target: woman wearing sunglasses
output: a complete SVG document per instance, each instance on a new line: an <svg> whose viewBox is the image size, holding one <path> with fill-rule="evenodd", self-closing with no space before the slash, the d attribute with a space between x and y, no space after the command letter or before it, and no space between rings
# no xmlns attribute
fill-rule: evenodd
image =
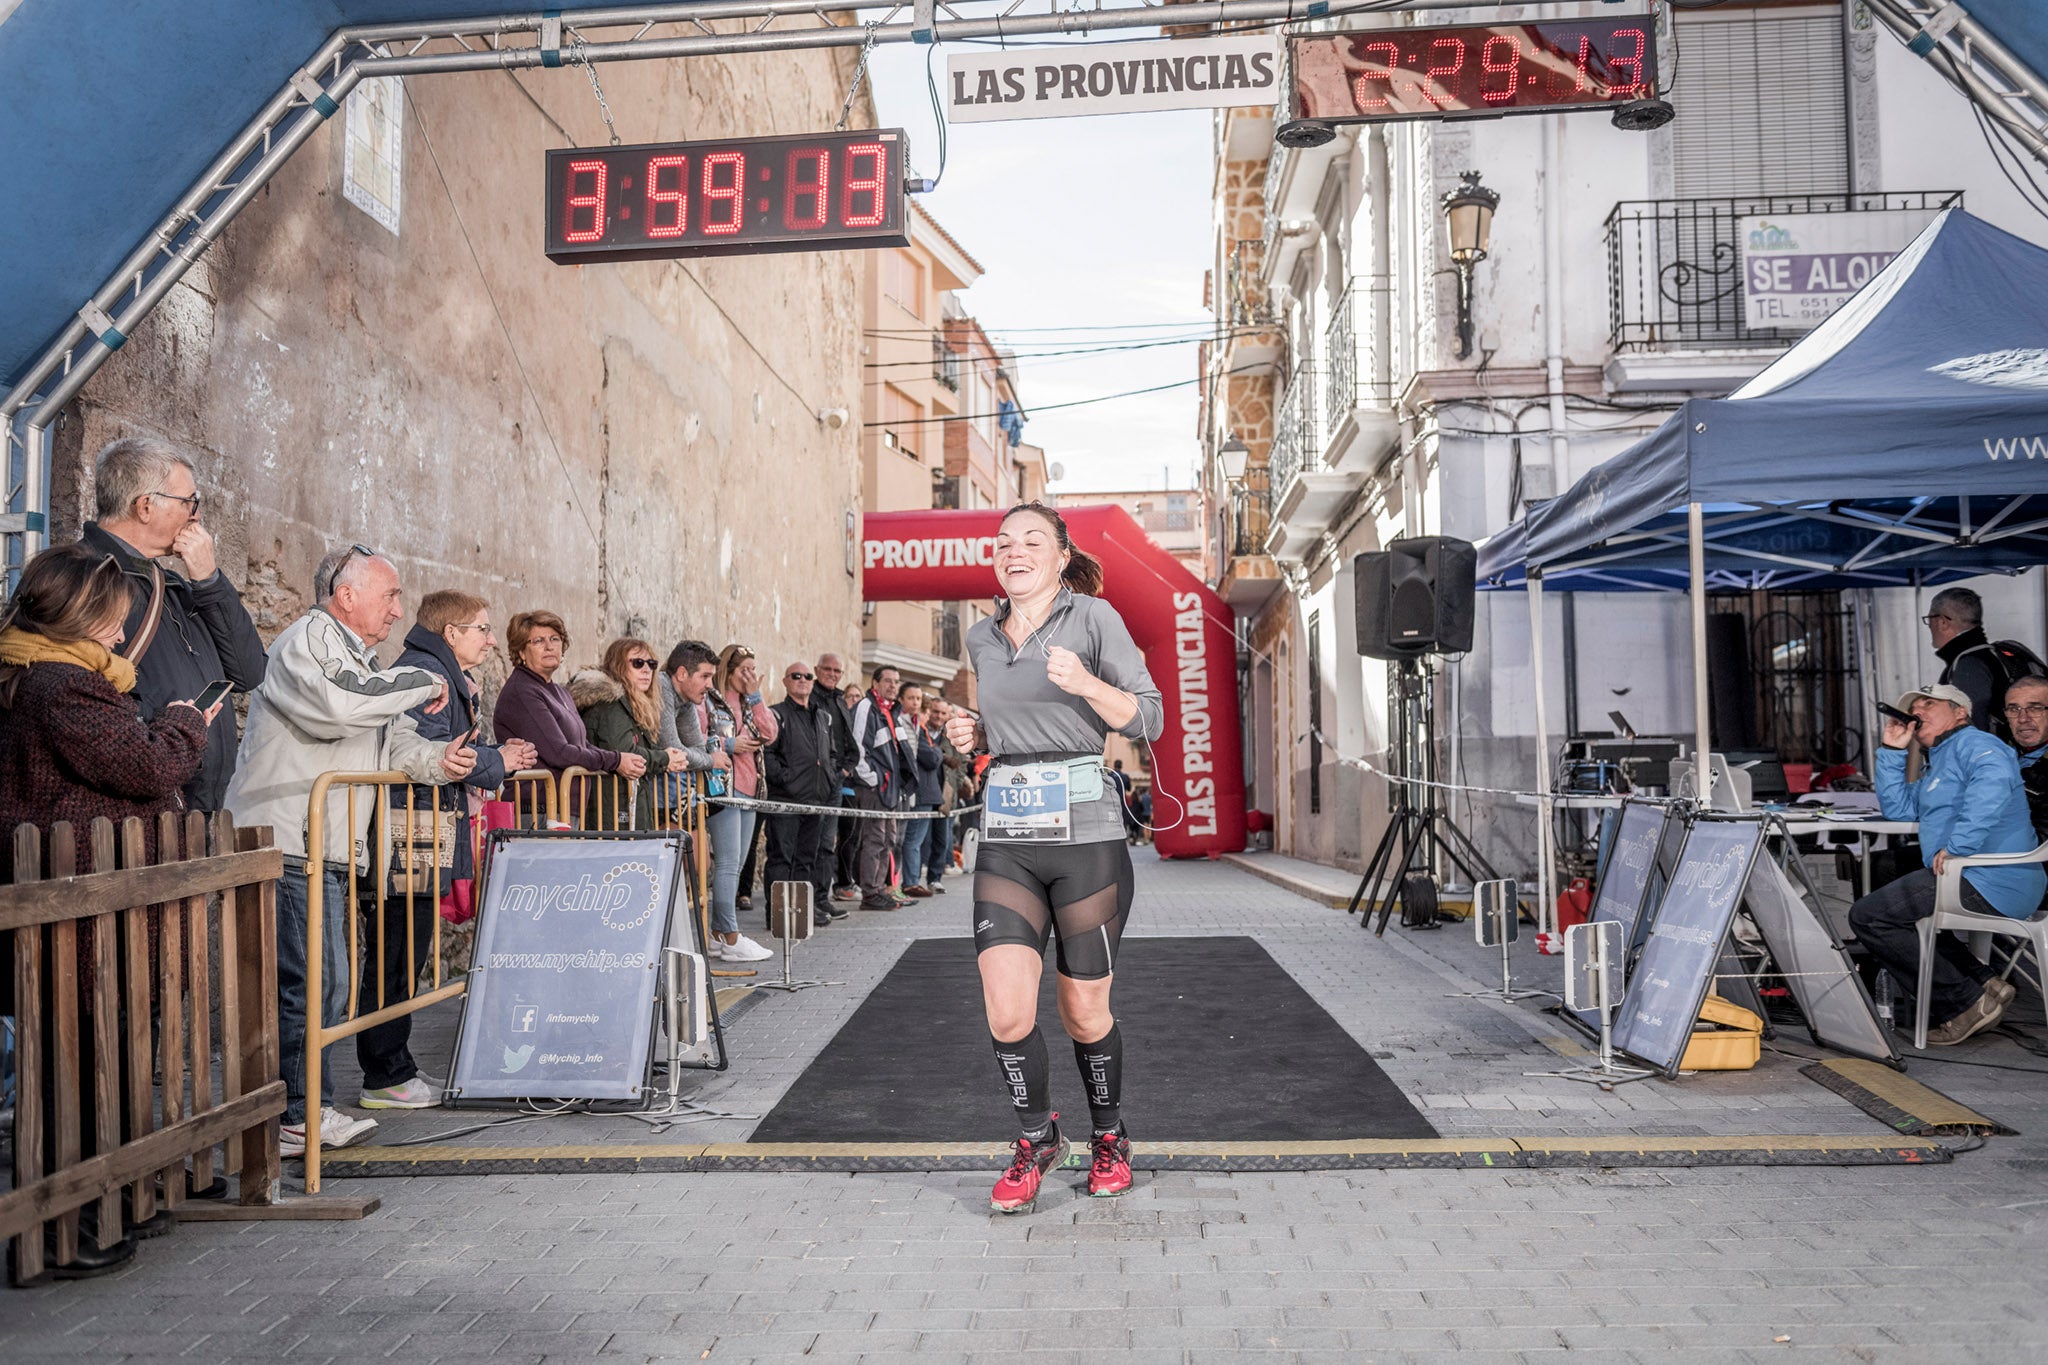
<svg viewBox="0 0 2048 1365"><path fill-rule="evenodd" d="M1162 699L1121 617L1101 598L1102 565L1075 547L1058 512L1033 501L1010 509L995 536L994 565L1001 601L995 615L975 623L966 640L982 716L950 720L946 738L965 753L990 752L972 914L986 1014L1003 1083L1020 1125L1011 1161L991 1196L994 1211L1015 1212L1033 1208L1043 1177L1063 1161L1068 1145L1050 1108L1048 1049L1036 1018L1046 941L1057 937L1058 1006L1087 1094L1093 1132L1088 1193L1115 1196L1131 1186L1130 1149L1120 1114L1122 1039L1109 1002L1116 953L1135 893L1119 800L1104 779L1101 754L1110 729L1133 740L1157 738L1163 727Z"/></svg>
<svg viewBox="0 0 2048 1365"><path fill-rule="evenodd" d="M659 740L661 707L656 685L657 661L652 647L644 640L628 637L613 641L606 649L599 668L578 670L569 687L592 744L623 755L638 755L645 764L643 779L637 783L633 828L650 830L654 825L655 776L684 769L685 757L679 749L662 746ZM598 802L597 812L608 827L624 827L623 813L607 800Z"/></svg>

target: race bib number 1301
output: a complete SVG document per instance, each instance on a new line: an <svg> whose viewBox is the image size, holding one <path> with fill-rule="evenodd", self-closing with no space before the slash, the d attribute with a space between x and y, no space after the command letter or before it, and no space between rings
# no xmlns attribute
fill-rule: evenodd
<svg viewBox="0 0 2048 1365"><path fill-rule="evenodd" d="M991 771L986 789L985 838L992 842L1064 843L1071 839L1071 822L1069 776L1066 767L1031 767L1001 767Z"/></svg>

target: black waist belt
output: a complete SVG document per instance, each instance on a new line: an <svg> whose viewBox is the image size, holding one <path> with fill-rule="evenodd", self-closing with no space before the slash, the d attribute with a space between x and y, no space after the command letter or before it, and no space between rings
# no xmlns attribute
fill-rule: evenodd
<svg viewBox="0 0 2048 1365"><path fill-rule="evenodd" d="M1047 751L1036 751L996 756L992 761L995 765L1012 766L1031 764L1049 764L1068 763L1085 759L1101 759L1100 753L1082 753Z"/></svg>

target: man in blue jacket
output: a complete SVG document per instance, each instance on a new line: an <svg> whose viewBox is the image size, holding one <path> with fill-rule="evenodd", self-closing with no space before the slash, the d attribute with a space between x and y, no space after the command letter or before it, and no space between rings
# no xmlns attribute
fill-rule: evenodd
<svg viewBox="0 0 2048 1365"><path fill-rule="evenodd" d="M1916 717L1914 725L1887 717L1876 765L1876 782L1884 815L1889 819L1918 821L1925 866L1856 901L1848 916L1859 941L1908 990L1919 978L1918 923L1934 911L1937 878L1949 857L2026 852L2037 846L2015 753L2007 743L1971 725L1971 697L1953 684L1933 684L1905 694L1896 705ZM1940 937L1930 1007L1929 1045L1951 1046L1997 1024L2015 993L1953 935ZM2039 864L1966 868L1962 877L1961 902L1969 911L2027 918L2039 908L2048 880ZM1927 765L1918 782L1906 781L1906 745L1916 736L1927 749Z"/></svg>

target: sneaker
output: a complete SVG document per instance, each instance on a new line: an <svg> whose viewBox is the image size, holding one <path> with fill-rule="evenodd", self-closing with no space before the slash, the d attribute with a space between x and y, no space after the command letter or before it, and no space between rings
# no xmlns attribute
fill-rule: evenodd
<svg viewBox="0 0 2048 1365"><path fill-rule="evenodd" d="M1974 1003L1928 1033L1928 1046L1950 1046L1958 1044L1999 1022L2014 989L2006 982L2004 991L1996 990L1993 983L1987 983Z"/></svg>
<svg viewBox="0 0 2048 1365"><path fill-rule="evenodd" d="M1131 1146L1120 1125L1115 1132L1095 1135L1091 1143L1092 1159L1087 1188L1091 1197L1110 1197L1120 1195L1130 1189L1133 1182L1130 1161Z"/></svg>
<svg viewBox="0 0 2048 1365"><path fill-rule="evenodd" d="M323 1150L345 1148L363 1140L378 1127L375 1119L353 1119L338 1108L328 1107L322 1110L321 1145ZM280 1129L280 1153L285 1158L303 1157L305 1150L305 1126L303 1122L299 1124L283 1124Z"/></svg>
<svg viewBox="0 0 2048 1365"><path fill-rule="evenodd" d="M741 933L734 942L721 944L721 956L723 960L735 962L750 962L766 960L774 956L773 952Z"/></svg>
<svg viewBox="0 0 2048 1365"><path fill-rule="evenodd" d="M902 903L893 898L872 902L863 900L858 908L865 911L896 911Z"/></svg>
<svg viewBox="0 0 2048 1365"><path fill-rule="evenodd" d="M366 1109L424 1109L439 1106L443 1100L441 1094L423 1078L417 1076L399 1085L375 1089L366 1088L361 1091L357 1106Z"/></svg>
<svg viewBox="0 0 2048 1365"><path fill-rule="evenodd" d="M903 896L910 898L929 898L933 893L930 888L917 884L910 884L903 889Z"/></svg>
<svg viewBox="0 0 2048 1365"><path fill-rule="evenodd" d="M851 902L858 901L863 897L859 887L847 886L836 888L832 894L832 899L836 901Z"/></svg>
<svg viewBox="0 0 2048 1365"><path fill-rule="evenodd" d="M1032 1210L1045 1175L1064 1161L1070 1146L1055 1124L1050 1138L1039 1145L1021 1137L1014 1142L1011 1162L994 1186L990 1206L992 1211L1004 1213L1028 1212Z"/></svg>
<svg viewBox="0 0 2048 1365"><path fill-rule="evenodd" d="M941 879L935 878L928 885L929 891L934 894L947 894L946 890L943 885Z"/></svg>

